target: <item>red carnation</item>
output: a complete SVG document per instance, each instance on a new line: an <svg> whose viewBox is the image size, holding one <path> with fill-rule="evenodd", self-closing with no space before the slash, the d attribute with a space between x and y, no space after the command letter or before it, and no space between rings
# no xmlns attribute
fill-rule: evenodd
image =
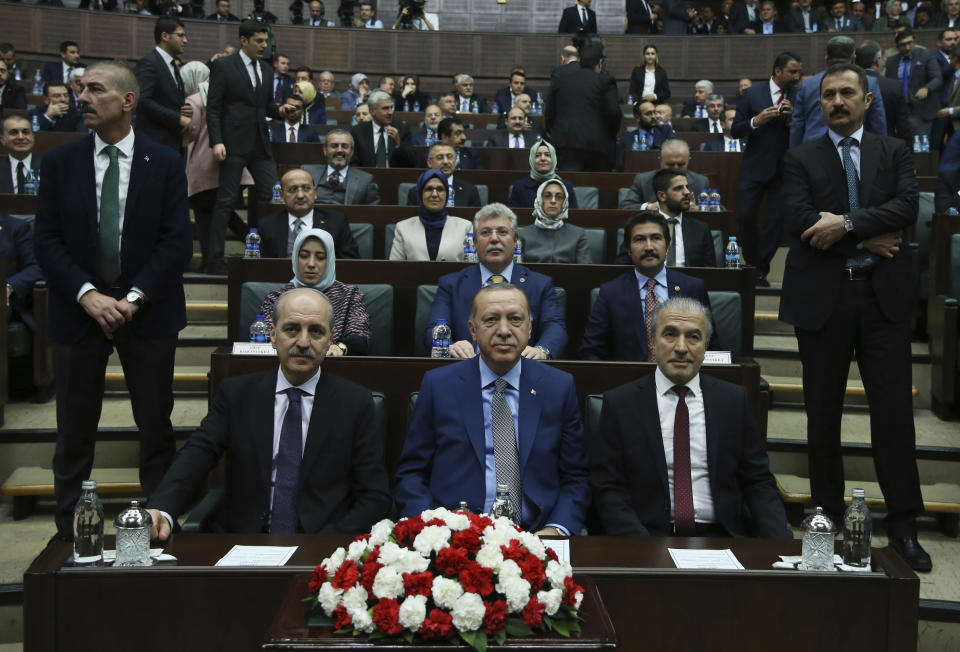
<svg viewBox="0 0 960 652"><path fill-rule="evenodd" d="M450 637L452 633L452 616L449 614L439 609L434 609L430 611L428 618L423 621L419 632L425 640L435 640L446 639Z"/></svg>
<svg viewBox="0 0 960 652"><path fill-rule="evenodd" d="M416 516L408 518L402 519L394 526L393 533L399 546L407 546L412 545L414 539L425 526L420 516Z"/></svg>
<svg viewBox="0 0 960 652"><path fill-rule="evenodd" d="M376 576L382 565L378 561L380 550L379 546L369 552L364 563L361 578L361 585L369 592L371 592Z"/></svg>
<svg viewBox="0 0 960 652"><path fill-rule="evenodd" d="M436 516L432 519L424 523L424 526L435 526L446 527L446 522Z"/></svg>
<svg viewBox="0 0 960 652"><path fill-rule="evenodd" d="M551 560L559 562L558 556L554 549L550 548L551 547L546 547L546 556Z"/></svg>
<svg viewBox="0 0 960 652"><path fill-rule="evenodd" d="M335 629L340 630L348 628L352 623L352 619L343 605L339 605L333 610L332 617Z"/></svg>
<svg viewBox="0 0 960 652"><path fill-rule="evenodd" d="M374 605L372 618L378 630L389 635L395 635L400 633L402 629L398 619L399 611L399 604L396 599L382 598Z"/></svg>
<svg viewBox="0 0 960 652"><path fill-rule="evenodd" d="M468 529L456 532L452 535L451 544L452 546L465 549L471 555L475 555L479 550L481 546L481 538L480 533L472 529Z"/></svg>
<svg viewBox="0 0 960 652"><path fill-rule="evenodd" d="M518 563L526 557L527 553L526 549L521 546L520 542L516 539L511 539L508 545L501 545L501 549L504 559L509 559Z"/></svg>
<svg viewBox="0 0 960 652"><path fill-rule="evenodd" d="M507 606L505 600L496 600L498 601L485 603L486 611L482 623L483 628L487 635L493 635L501 631L505 626L507 622Z"/></svg>
<svg viewBox="0 0 960 652"><path fill-rule="evenodd" d="M353 541L355 542L360 541L369 540L371 536L370 533L366 533L368 534L359 535L355 537Z"/></svg>
<svg viewBox="0 0 960 652"><path fill-rule="evenodd" d="M576 584L571 576L567 576L564 580L564 585L565 593L562 602L565 605L576 606L576 593L578 592L582 593L584 588Z"/></svg>
<svg viewBox="0 0 960 652"><path fill-rule="evenodd" d="M429 571L425 571L421 573L402 573L403 581L406 596L415 595L423 595L429 598L432 592L433 573Z"/></svg>
<svg viewBox="0 0 960 652"><path fill-rule="evenodd" d="M474 561L468 561L464 568L459 572L459 579L463 589L467 592L480 594L482 596L487 596L493 592L493 571L480 565L480 564Z"/></svg>
<svg viewBox="0 0 960 652"><path fill-rule="evenodd" d="M489 517L471 513L467 515L471 525L471 529L472 529L481 534L487 526L493 525L493 521Z"/></svg>
<svg viewBox="0 0 960 652"><path fill-rule="evenodd" d="M522 577L530 583L532 591L539 591L545 579L545 568L543 563L533 554L527 554L523 559L517 562L521 570Z"/></svg>
<svg viewBox="0 0 960 652"><path fill-rule="evenodd" d="M534 628L538 628L542 626L542 615L545 610L545 606L534 596L529 601L522 611L524 623L530 627Z"/></svg>
<svg viewBox="0 0 960 652"><path fill-rule="evenodd" d="M309 586L309 591L312 593L317 593L320 589L323 583L329 579L324 565L319 565L314 569Z"/></svg>
<svg viewBox="0 0 960 652"><path fill-rule="evenodd" d="M439 551L436 559L437 569L447 576L456 576L469 560L468 551L462 548L447 547Z"/></svg>
<svg viewBox="0 0 960 652"><path fill-rule="evenodd" d="M331 583L334 588L346 590L353 587L357 582L359 578L359 570L355 562L351 560L345 560L335 574Z"/></svg>

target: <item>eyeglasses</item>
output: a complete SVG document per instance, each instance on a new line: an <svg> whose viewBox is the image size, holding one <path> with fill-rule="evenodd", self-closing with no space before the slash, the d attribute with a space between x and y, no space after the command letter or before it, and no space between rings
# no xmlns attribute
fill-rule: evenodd
<svg viewBox="0 0 960 652"><path fill-rule="evenodd" d="M544 192L542 196L543 200L554 200L562 202L567 198L563 193L552 193Z"/></svg>
<svg viewBox="0 0 960 652"><path fill-rule="evenodd" d="M423 191L424 194L443 194L446 192L446 188L442 187L434 186L425 187Z"/></svg>

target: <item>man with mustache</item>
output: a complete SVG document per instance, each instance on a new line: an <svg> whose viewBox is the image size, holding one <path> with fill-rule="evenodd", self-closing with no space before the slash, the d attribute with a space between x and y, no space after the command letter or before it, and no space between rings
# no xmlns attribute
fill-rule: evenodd
<svg viewBox="0 0 960 652"><path fill-rule="evenodd" d="M469 330L480 351L478 357L433 369L425 374L397 468L395 498L400 516L414 516L426 509L441 506L454 509L463 500L473 512L490 512L499 484L506 484L517 524L540 535L578 535L590 501L579 406L572 376L527 357L528 345L535 323L523 286L496 282L477 291L469 304Z"/></svg>
<svg viewBox="0 0 960 652"><path fill-rule="evenodd" d="M452 146L443 142L437 142L428 149L427 164L428 168L440 170L446 177L448 189L448 197L452 192L454 199L454 205L458 207L479 207L481 204L479 192L472 183L454 175L456 164L456 154ZM416 206L420 203L416 193L416 185L408 190L407 205Z"/></svg>
<svg viewBox="0 0 960 652"><path fill-rule="evenodd" d="M303 166L303 170L307 171L317 182L317 203L324 204L359 205L376 205L380 203L379 190L373 175L350 165L354 149L353 137L347 130L336 129L328 133L324 146L326 165L312 164Z"/></svg>
<svg viewBox="0 0 960 652"><path fill-rule="evenodd" d="M699 536L793 538L786 524L786 514L743 387L699 373L712 334L708 310L694 299L676 296L659 305L653 316L655 372L605 393L597 437L590 442L589 454L595 506L607 535Z"/></svg>
<svg viewBox="0 0 960 652"><path fill-rule="evenodd" d="M510 283L520 288L527 297L528 308L533 326L528 338L532 345L521 347L521 355L526 358L540 360L561 357L567 342L565 322L550 278L513 261L514 252L517 245L517 217L508 207L500 203L490 203L476 212L473 222L474 243L479 263L439 278L437 294L431 307L428 324L433 325L440 319L445 319L452 329L451 357L463 359L474 358L477 344L468 319L472 299L480 288L495 284ZM428 350L432 342L432 326L423 334Z"/></svg>
<svg viewBox="0 0 960 652"><path fill-rule="evenodd" d="M303 169L293 169L286 172L281 179L281 195L286 209L260 219L258 224L261 237L261 251L263 257L278 258L291 258L297 237L303 229L316 228L327 230L333 237L336 258L359 258L358 246L350 230L348 219L343 213L315 207L317 192L312 175Z"/></svg>
<svg viewBox="0 0 960 652"><path fill-rule="evenodd" d="M374 406L369 390L320 369L330 343L333 318L331 303L322 293L306 287L285 292L277 302L270 337L279 359L279 369L226 379L221 386L206 417L179 452L175 462L148 503L153 522L151 539L168 540L178 516L184 512L212 469L226 453L226 481L224 501L217 517L217 529L222 532L273 533L363 532L390 513L391 501L381 439L374 426Z"/></svg>
<svg viewBox="0 0 960 652"><path fill-rule="evenodd" d="M695 298L708 309L710 305L706 289L702 280L666 268L667 251L670 245L670 232L666 218L659 212L644 210L630 217L624 228L624 246L628 249L635 268L602 285L586 325L580 349L580 358L589 360L654 361L652 318L657 305L672 297L683 296Z"/></svg>
<svg viewBox="0 0 960 652"><path fill-rule="evenodd" d="M886 502L885 532L891 545L915 571L930 571L933 563L918 541L915 518L924 510L916 461L912 395L911 322L917 307L916 287L910 254L901 248L903 234L917 219L919 195L912 154L903 140L865 131L864 114L877 100L862 69L847 62L829 67L819 85L821 112L829 130L824 136L788 150L784 162L783 196L791 245L786 261L779 320L794 325L802 361L811 491L814 502L838 523L844 511L844 478L841 445L841 422L851 357L855 354L869 405L872 449L877 476Z"/></svg>

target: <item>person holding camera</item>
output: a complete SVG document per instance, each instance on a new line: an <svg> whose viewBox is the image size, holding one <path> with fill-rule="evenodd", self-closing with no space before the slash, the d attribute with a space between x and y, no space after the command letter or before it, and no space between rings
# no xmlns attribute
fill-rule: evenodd
<svg viewBox="0 0 960 652"><path fill-rule="evenodd" d="M437 20L436 14L428 14L424 12L424 8L426 0L400 0L400 5L401 9L394 24L393 29L402 29L427 31L425 30L435 31Z"/></svg>

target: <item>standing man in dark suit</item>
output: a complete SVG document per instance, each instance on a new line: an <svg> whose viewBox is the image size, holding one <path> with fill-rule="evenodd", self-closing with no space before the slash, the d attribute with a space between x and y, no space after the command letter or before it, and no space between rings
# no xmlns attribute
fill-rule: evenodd
<svg viewBox="0 0 960 652"><path fill-rule="evenodd" d="M0 156L0 194L25 194L26 173L31 169L38 174L41 166L42 156L33 154L35 138L30 123L26 118L16 115L7 115L2 122L2 133L0 133L0 143L8 154Z"/></svg>
<svg viewBox="0 0 960 652"><path fill-rule="evenodd" d="M71 97L68 85L62 82L52 81L44 83L43 96L44 104L32 110L29 115L32 122L35 116L39 131L57 131L66 132L85 131L79 110L70 107L70 101Z"/></svg>
<svg viewBox="0 0 960 652"><path fill-rule="evenodd" d="M870 408L871 442L876 471L888 510L884 523L889 542L914 570L930 571L932 562L917 540L915 518L923 509L915 452L915 437L911 388L911 319L917 310L916 285L908 252L899 250L904 231L916 223L918 207L918 193L912 153L903 141L863 131L864 111L873 100L863 70L848 63L830 66L821 82L821 107L829 130L826 136L789 150L785 158L783 192L792 242L786 263L779 319L795 327L802 365L812 499L834 519L840 519L844 510L844 476L840 444L842 411L850 360L855 353Z"/></svg>
<svg viewBox="0 0 960 652"><path fill-rule="evenodd" d="M667 268L666 261L670 244L670 231L665 217L660 213L644 209L628 218L624 231L624 243L634 268L601 286L598 297L591 310L580 347L579 357L589 360L654 361L652 317L655 306L671 297L682 296L695 298L708 308L710 304L703 280Z"/></svg>
<svg viewBox="0 0 960 652"><path fill-rule="evenodd" d="M468 302L470 332L480 355L426 372L398 464L394 494L400 516L414 516L426 509L441 506L452 508L463 499L474 512L489 512L500 484L506 484L518 526L539 535L577 536L580 532L589 502L588 472L584 455L581 416L572 376L526 356L535 322L528 297L520 287L505 282L478 289Z"/></svg>
<svg viewBox="0 0 960 652"><path fill-rule="evenodd" d="M271 142L310 143L319 143L320 139L316 131L309 126L301 123L305 104L303 98L298 95L290 95L285 100L285 105L291 107L283 120L273 120L270 125Z"/></svg>
<svg viewBox="0 0 960 652"><path fill-rule="evenodd" d="M876 41L867 39L856 51L855 63L866 71L868 81L876 82L880 91L883 106L886 117L887 135L904 139L912 148L912 132L906 122L906 106L902 85L896 80L881 75L884 64L881 45Z"/></svg>
<svg viewBox="0 0 960 652"><path fill-rule="evenodd" d="M290 258L297 237L303 229L315 228L324 229L330 233L333 239L336 258L359 259L358 246L351 232L347 218L343 213L321 209L315 206L317 190L311 175L303 169L293 169L286 172L281 179L282 197L286 209L260 219L258 225L261 236L261 249L263 257L280 258Z"/></svg>
<svg viewBox="0 0 960 652"><path fill-rule="evenodd" d="M756 0L738 0L732 4L730 11L730 17L729 21L730 33L735 34L744 33L751 23L757 20L759 15L759 7Z"/></svg>
<svg viewBox="0 0 960 652"><path fill-rule="evenodd" d="M660 17L663 23L663 34L680 35L687 34L689 25L697 15L697 11L691 5L687 0L662 0L661 4L662 10Z"/></svg>
<svg viewBox="0 0 960 652"><path fill-rule="evenodd" d="M183 23L178 18L160 17L154 28L155 49L138 61L135 71L141 92L135 124L135 132L177 151L182 149L183 134L191 125L192 107L186 104L182 79L174 60L183 54L187 40Z"/></svg>
<svg viewBox="0 0 960 652"><path fill-rule="evenodd" d="M411 144L412 138L407 126L402 120L393 125L394 101L389 94L377 88L369 94L367 100L372 120L355 125L350 130L355 149L351 164L363 167L416 167L415 159Z"/></svg>
<svg viewBox="0 0 960 652"><path fill-rule="evenodd" d="M372 175L349 165L354 151L353 140L349 132L342 129L336 129L328 133L324 146L326 165L315 164L303 166L303 170L307 171L317 182L317 204L364 205L376 205L380 203L379 190Z"/></svg>
<svg viewBox="0 0 960 652"><path fill-rule="evenodd" d="M255 184L255 198L260 201L269 201L277 175L266 127L266 117L283 118L291 110L287 105L279 106L273 102L272 68L261 61L268 45L269 31L267 24L245 19L239 26L240 50L232 55L218 59L212 66L207 108L207 125L214 158L220 162L218 193L210 228L208 274L226 274L226 265L223 259L226 228L240 192L240 179L244 166L252 173Z"/></svg>
<svg viewBox="0 0 960 652"><path fill-rule="evenodd" d="M10 74L6 63L0 60L0 109L7 108L26 109L26 104L25 89L14 80Z"/></svg>
<svg viewBox="0 0 960 652"><path fill-rule="evenodd" d="M182 276L193 252L183 161L176 153L133 133L131 124L139 90L133 72L122 63L100 62L87 69L79 101L85 123L95 135L50 150L44 158L35 229L35 254L50 287L50 336L54 343L58 432L53 465L57 506L55 515L59 538L72 540L74 507L92 467L108 357L116 346L131 396L134 418L141 433L140 480L145 495L151 495L174 457L175 443L170 418L173 405L173 371L178 332L187 324Z"/></svg>
<svg viewBox="0 0 960 652"><path fill-rule="evenodd" d="M45 63L41 74L42 80L46 82L55 81L69 84L74 68L83 67L87 65L80 62L80 54L79 45L70 39L61 43L59 47L61 62L51 62Z"/></svg>
<svg viewBox="0 0 960 652"><path fill-rule="evenodd" d="M226 454L226 495L217 520L221 532L258 533L368 532L372 525L389 515L391 500L381 438L375 427L373 401L367 389L320 369L330 343L333 318L331 304L321 292L302 287L283 294L277 303L270 338L279 359L279 369L225 379L207 415L177 455L177 459L148 503L153 521L152 539L168 540L175 518L183 513L213 467Z"/></svg>
<svg viewBox="0 0 960 652"><path fill-rule="evenodd" d="M579 30L583 29L592 34L597 34L597 24L595 11L590 8L592 0L576 0L575 5L564 9L558 29L558 33L576 34Z"/></svg>
<svg viewBox="0 0 960 652"><path fill-rule="evenodd" d="M940 106L938 92L943 84L943 77L934 51L915 49L915 38L911 28L906 28L896 34L895 40L899 54L888 57L886 64L886 77L899 80L904 90L907 110L906 117L907 124L915 134L925 134L929 136L932 123Z"/></svg>
<svg viewBox="0 0 960 652"><path fill-rule="evenodd" d="M658 305L653 316L656 372L605 393L598 430L589 447L594 502L606 535L637 536L696 536L793 538L786 524L786 514L743 387L699 373L712 333L706 309L694 299L678 296Z"/></svg>
<svg viewBox="0 0 960 652"><path fill-rule="evenodd" d="M274 102L280 105L293 93L293 80L289 74L290 60L289 55L279 53L274 56L272 63L274 74L273 94Z"/></svg>
<svg viewBox="0 0 960 652"><path fill-rule="evenodd" d="M580 53L580 69L558 78L552 78L545 113L545 128L557 150L560 169L575 171L610 171L614 163L615 140L622 117L615 78L602 71L603 45L590 41L582 47Z"/></svg>
<svg viewBox="0 0 960 652"><path fill-rule="evenodd" d="M781 186L783 157L789 146L790 125L794 112L795 90L802 73L802 63L797 55L784 51L776 57L768 83L754 85L747 89L742 100L738 105L731 131L732 137L748 140L741 164L737 191L739 200L737 214L742 252L747 263L756 267L757 272L756 284L767 288L770 284L766 279L771 261L779 245L782 223ZM758 214L765 198L767 205L767 221L762 233L758 234Z"/></svg>
<svg viewBox="0 0 960 652"><path fill-rule="evenodd" d="M646 34L653 33L655 22L659 15L649 0L626 0L626 14L627 24L625 33L630 34Z"/></svg>
<svg viewBox="0 0 960 652"><path fill-rule="evenodd" d="M456 167L456 155L453 147L444 142L438 142L431 146L428 153L427 162L428 168L440 170L446 178L448 189L447 197L454 196L454 206L461 207L481 207L481 200L477 188L471 183L455 175ZM407 205L418 206L420 202L414 185L408 192L407 199Z"/></svg>

